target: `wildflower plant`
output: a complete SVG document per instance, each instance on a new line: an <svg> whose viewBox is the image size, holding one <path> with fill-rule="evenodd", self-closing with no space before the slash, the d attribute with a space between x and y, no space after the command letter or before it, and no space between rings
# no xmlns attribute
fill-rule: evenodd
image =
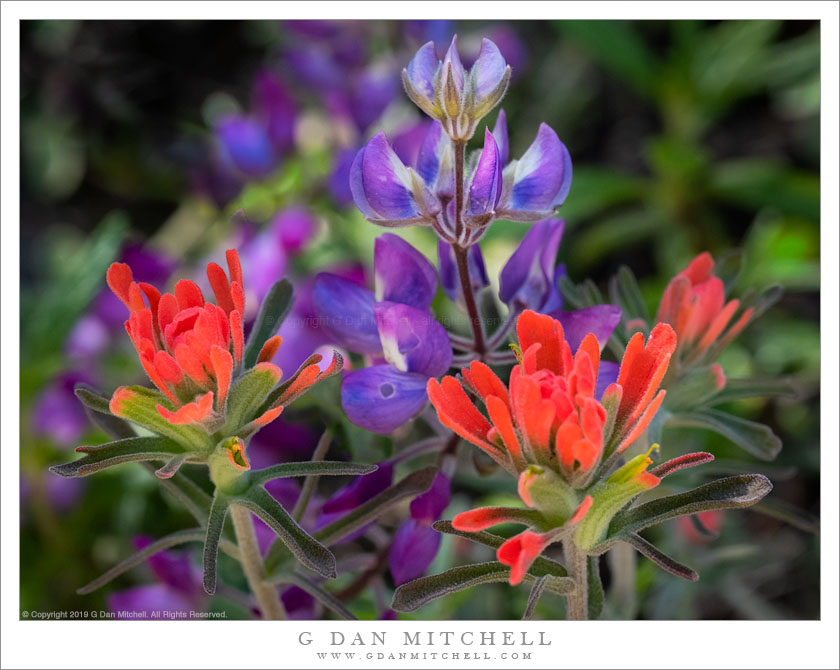
<svg viewBox="0 0 840 670"><path fill-rule="evenodd" d="M660 482L679 471L712 463L712 453L683 453L670 428L689 426L714 429L759 458L771 460L782 446L770 429L715 408L732 399L790 392L783 380L728 379L717 359L722 350L779 295L775 289L726 301L732 265L702 253L669 283L653 319L632 272L622 267L603 295L594 282L573 283L557 260L565 225L556 215L573 186L571 154L550 125L541 124L531 145L519 158L510 161L507 118L500 108L491 127L487 121L508 90L512 72L496 45L485 38L472 68L464 68L454 36L442 61L429 41L401 71L406 94L431 120L413 164L403 162L384 132L376 133L353 157L348 183L355 204L369 222L389 230L375 240L372 288L337 273L322 272L314 279L312 303L324 333L348 355L339 393L343 420L396 442L393 455L378 465L323 460L326 441L318 445L312 460L251 469L247 447L252 437L313 386L343 370L346 359L335 350L329 362L314 354L287 380L273 361L282 343L276 331L292 305L291 285L283 279L269 289L246 340L243 272L236 250L227 251L228 272L212 262L206 272L216 303L207 302L197 284L183 279L167 294L134 279L127 264L112 265L107 284L130 312L125 328L154 387L120 387L109 400L82 386L76 392L95 420L117 440L103 445L78 447L82 459L51 469L63 477L79 477L130 461L142 461L194 514L199 526L157 540L83 590L96 588L158 551L189 541L204 541L203 582L206 593L215 592L218 549L239 560L263 617L283 617L276 584L295 584L341 616L353 616L322 582L337 575L332 545L357 537L396 503L413 497L407 515L385 541L376 530L377 557L368 575L389 567L395 589L391 609L408 613L437 598L489 582L532 585L524 619L547 593L565 598L567 619L599 618L604 604L599 557L628 546L673 575L695 581L699 575L652 544L641 532L673 518L757 504L773 488L767 477L745 471L677 493ZM506 472L523 505L479 507L442 519L458 487L457 448L462 440L475 446L478 473ZM496 302L479 243L496 220L516 221L529 227L499 274ZM496 560L456 567L424 577L447 533L494 549ZM303 522L321 475L353 475L358 477L327 500L316 523ZM454 332L434 310L438 288L467 315L470 335ZM392 229L421 226L435 235L438 267ZM306 478L291 512L265 489L266 482L284 477ZM215 492L210 497L179 470L187 463L206 467ZM257 547L252 512L274 531L278 538L264 558ZM488 333L488 305L507 312ZM391 483L397 463L414 469L403 480ZM522 527L515 535L489 532L503 523ZM334 399L321 399L324 416L335 416ZM414 441L413 422L433 434Z"/></svg>

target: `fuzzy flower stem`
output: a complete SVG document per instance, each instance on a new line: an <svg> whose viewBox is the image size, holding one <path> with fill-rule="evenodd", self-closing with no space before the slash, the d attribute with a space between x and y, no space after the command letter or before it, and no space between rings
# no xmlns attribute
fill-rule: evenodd
<svg viewBox="0 0 840 670"><path fill-rule="evenodd" d="M276 586L264 582L264 567L256 536L250 511L234 503L230 507L230 517L233 523L238 546L241 553L241 563L251 591L254 595L264 619L269 620L283 620L287 618L285 610L279 597Z"/></svg>
<svg viewBox="0 0 840 670"><path fill-rule="evenodd" d="M577 547L572 537L568 537L563 544L567 572L575 582L576 587L574 592L566 597L567 601L567 620L588 620L588 558L586 552Z"/></svg>
<svg viewBox="0 0 840 670"><path fill-rule="evenodd" d="M457 266L465 303L473 333L473 351L482 357L485 352L484 334L480 316L470 280L468 265L468 249L463 249L456 245L452 245L456 258Z"/></svg>

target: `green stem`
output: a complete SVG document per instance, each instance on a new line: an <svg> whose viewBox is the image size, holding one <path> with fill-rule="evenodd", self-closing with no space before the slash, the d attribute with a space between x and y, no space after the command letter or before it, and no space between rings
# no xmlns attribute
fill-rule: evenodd
<svg viewBox="0 0 840 670"><path fill-rule="evenodd" d="M286 620L286 613L278 594L276 586L264 582L265 573L263 563L256 536L250 511L236 504L232 504L229 509L230 517L233 523L238 546L241 554L240 560L250 588L256 599L264 620Z"/></svg>
<svg viewBox="0 0 840 670"><path fill-rule="evenodd" d="M564 541L564 551L567 571L575 582L575 591L567 596L567 620L588 620L588 555L576 545L573 538L570 537Z"/></svg>
<svg viewBox="0 0 840 670"><path fill-rule="evenodd" d="M300 522L308 504L317 486L319 476L315 475L311 475L306 477L298 499L292 512L292 516L296 521ZM330 432L325 431L321 437L313 453L311 460L314 462L323 460L328 450L331 438Z"/></svg>

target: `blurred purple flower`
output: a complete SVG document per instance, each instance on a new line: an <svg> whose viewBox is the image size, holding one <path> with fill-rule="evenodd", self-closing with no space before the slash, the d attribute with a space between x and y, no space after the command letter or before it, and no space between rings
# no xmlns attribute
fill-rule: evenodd
<svg viewBox="0 0 840 670"><path fill-rule="evenodd" d="M40 394L35 403L31 417L33 431L37 434L49 437L59 446L68 447L76 444L90 425L84 407L75 395L74 388L77 383L93 384L92 376L80 371L69 371L55 378Z"/></svg>
<svg viewBox="0 0 840 670"><path fill-rule="evenodd" d="M295 105L291 97L276 74L266 69L257 72L252 89L252 104L255 116L261 121L275 150L281 154L289 149L293 143L296 112Z"/></svg>
<svg viewBox="0 0 840 670"><path fill-rule="evenodd" d="M410 515L412 519L427 523L432 523L440 519L443 512L449 504L451 496L451 479L440 470L429 489L415 498L410 504Z"/></svg>
<svg viewBox="0 0 840 670"><path fill-rule="evenodd" d="M270 174L276 169L279 159L267 130L263 124L252 118L241 115L228 115L219 120L215 129L217 137L224 151L224 155L236 169L249 177L262 178Z"/></svg>

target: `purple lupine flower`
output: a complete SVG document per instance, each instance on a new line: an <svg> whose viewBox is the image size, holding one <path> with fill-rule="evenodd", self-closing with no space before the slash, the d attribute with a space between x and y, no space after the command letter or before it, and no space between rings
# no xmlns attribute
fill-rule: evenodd
<svg viewBox="0 0 840 670"><path fill-rule="evenodd" d="M402 303L423 310L428 309L437 289L437 279L435 270L424 256L405 240L394 234L383 234L375 240L374 259L375 293L377 301L386 301Z"/></svg>
<svg viewBox="0 0 840 670"><path fill-rule="evenodd" d="M390 486L393 481L393 465L387 461L379 464L377 470L367 475L355 477L350 484L343 487L327 500L322 506L314 526L315 530L325 527L378 495ZM372 524L367 524L344 538L341 542L349 542L361 536Z"/></svg>
<svg viewBox="0 0 840 670"><path fill-rule="evenodd" d="M416 165L417 171L431 192L440 200L447 200L453 198L455 194L455 178L454 153L451 141L444 131L440 122L434 121L429 127L418 152Z"/></svg>
<svg viewBox="0 0 840 670"><path fill-rule="evenodd" d="M263 178L270 174L276 169L278 162L278 156L268 132L265 126L257 120L241 115L228 115L219 120L216 127L216 134L221 146L224 150L224 155L237 170L250 177Z"/></svg>
<svg viewBox="0 0 840 670"><path fill-rule="evenodd" d="M261 121L275 150L279 153L287 151L293 143L296 114L295 104L276 74L266 69L257 72L252 89L252 104L255 116Z"/></svg>
<svg viewBox="0 0 840 670"><path fill-rule="evenodd" d="M447 296L454 302L463 305L463 290L459 279L457 265L452 246L442 240L438 240L438 249L440 282ZM482 254L479 245L475 244L468 248L468 266L471 288L476 293L490 284L486 271Z"/></svg>
<svg viewBox="0 0 840 670"><path fill-rule="evenodd" d="M410 504L410 515L412 519L429 523L437 521L449 504L451 496L451 479L442 471L438 471L429 489L415 498Z"/></svg>
<svg viewBox="0 0 840 670"><path fill-rule="evenodd" d="M565 337L572 350L576 350L586 335L590 333L594 334L602 350L621 318L621 309L617 306L609 304L600 304L574 311L553 311L548 314L562 323Z"/></svg>
<svg viewBox="0 0 840 670"><path fill-rule="evenodd" d="M427 134L432 123L428 119L424 119L410 124L401 128L393 134L391 143L395 152L402 162L407 165L415 165L418 159L418 155Z"/></svg>
<svg viewBox="0 0 840 670"><path fill-rule="evenodd" d="M287 253L294 254L300 253L313 237L318 227L318 223L314 216L306 209L301 207L291 207L276 214L269 226L278 233L282 247Z"/></svg>
<svg viewBox="0 0 840 670"><path fill-rule="evenodd" d="M509 220L527 222L545 218L564 202L571 186L572 176L572 162L568 151L555 132L547 124L542 123L533 142L522 157L509 163L504 171L504 185L502 198L499 207L498 216Z"/></svg>
<svg viewBox="0 0 840 670"><path fill-rule="evenodd" d="M500 101L507 89L511 71L496 45L486 39L482 40L479 56L469 72L465 70L457 51L457 36L454 36L442 62L437 59L434 42L429 42L421 47L403 72L403 81L408 97L431 117L441 122L449 136L458 140L468 140L474 132L478 121L490 111Z"/></svg>
<svg viewBox="0 0 840 670"><path fill-rule="evenodd" d="M52 439L57 445L65 447L76 444L89 427L89 421L84 408L75 395L74 390L77 383L93 384L92 378L83 372L65 372L55 379L38 395L31 417L33 431L39 435L44 435Z"/></svg>
<svg viewBox="0 0 840 670"><path fill-rule="evenodd" d="M359 131L363 133L374 123L379 119L398 94L399 90L394 68L383 62L372 65L357 73L350 88L350 105L351 115Z"/></svg>
<svg viewBox="0 0 840 670"><path fill-rule="evenodd" d="M550 298L554 276L556 258L564 228L564 221L556 219L545 219L535 223L528 231L501 271L499 298L513 309L529 308L539 311Z"/></svg>
<svg viewBox="0 0 840 670"><path fill-rule="evenodd" d="M347 148L339 151L336 156L333 164L333 168L327 183L327 187L329 192L332 197L339 205L346 206L353 202L353 194L350 187L350 172L358 150L353 148Z"/></svg>
<svg viewBox="0 0 840 670"><path fill-rule="evenodd" d="M414 170L405 166L391 147L384 133L380 132L364 147L358 152L351 167L350 178L350 188L356 205L369 220L387 226L400 226L430 222L440 209L436 199Z"/></svg>
<svg viewBox="0 0 840 670"><path fill-rule="evenodd" d="M409 519L400 526L394 536L389 556L389 566L395 585L399 586L420 576L426 571L436 556L442 540L442 535L428 524L414 519Z"/></svg>
<svg viewBox="0 0 840 670"><path fill-rule="evenodd" d="M136 618L128 613L143 612L146 618L150 618L153 612L169 612L169 618L178 619L185 619L189 617L189 612L206 608L206 597L202 585L202 574L198 565L192 565L187 555L180 555L163 550L148 558L148 564L159 583L139 586L109 594L107 601L109 609L116 614L118 618L123 618L123 612L127 618ZM151 543L151 539L144 537L135 539L135 548L139 550Z"/></svg>
<svg viewBox="0 0 840 670"><path fill-rule="evenodd" d="M436 556L441 542L441 535L430 526L434 521L438 520L450 502L451 490L451 479L439 470L429 490L415 498L410 505L410 519L406 520L395 533L389 557L389 565L395 583L399 585L421 576L428 568Z"/></svg>
<svg viewBox="0 0 840 670"><path fill-rule="evenodd" d="M392 234L386 234L376 240L375 259L376 292L369 291L345 279L326 273L319 274L315 281L314 302L321 324L340 344L355 352L383 358L370 367L345 373L342 383L342 405L350 420L360 426L376 432L389 433L409 419L423 407L427 399L425 388L428 377L442 375L451 364L452 353L446 332L429 310L437 285L435 271L429 262L408 243Z"/></svg>

